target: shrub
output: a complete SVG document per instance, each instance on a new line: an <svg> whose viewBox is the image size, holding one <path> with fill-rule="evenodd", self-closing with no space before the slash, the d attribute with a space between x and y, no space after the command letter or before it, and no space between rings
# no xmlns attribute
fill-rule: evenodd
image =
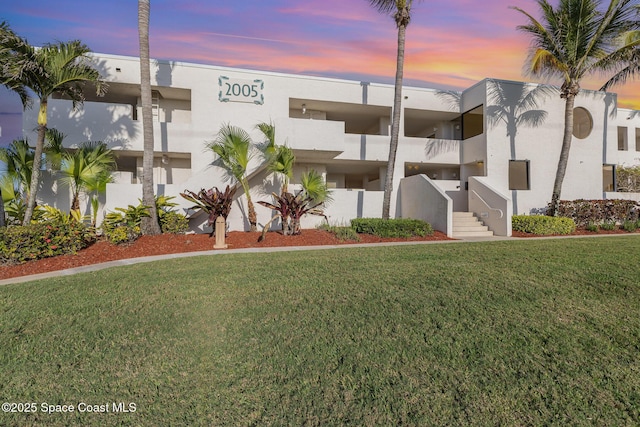
<svg viewBox="0 0 640 427"><path fill-rule="evenodd" d="M638 225L637 221L633 221L627 220L622 224L622 227L625 231L630 232L634 232L638 229Z"/></svg>
<svg viewBox="0 0 640 427"><path fill-rule="evenodd" d="M116 212L111 212L106 215L101 227L104 234L108 241L115 244L122 244L132 242L141 236L140 225L143 217L149 217L148 206L141 204L137 206L129 205L126 209L122 208L115 208Z"/></svg>
<svg viewBox="0 0 640 427"><path fill-rule="evenodd" d="M370 234L385 238L390 237L409 237L418 236L422 237L433 234L433 230L430 224L421 220L399 218L386 220L379 218L357 218L351 220L351 226L357 233L366 234Z"/></svg>
<svg viewBox="0 0 640 427"><path fill-rule="evenodd" d="M220 191L216 186L208 190L202 189L197 193L187 190L179 194L186 199L196 204L189 209L199 210L203 210L209 215L208 220L208 225L213 226L212 235L215 233L215 223L218 216L222 216L226 221L231 209L234 196L238 188L227 185L224 192Z"/></svg>
<svg viewBox="0 0 640 427"><path fill-rule="evenodd" d="M159 220L162 232L163 233L167 233L180 234L184 233L188 230L189 222L185 215L179 213L174 211L159 211Z"/></svg>
<svg viewBox="0 0 640 427"><path fill-rule="evenodd" d="M599 229L599 225L593 222L589 222L589 223L586 228L588 231L593 232L597 232Z"/></svg>
<svg viewBox="0 0 640 427"><path fill-rule="evenodd" d="M359 241L360 239L358 235L355 230L351 227L347 226L341 226L331 225L324 223L317 227L319 229L327 231L333 234L341 241Z"/></svg>
<svg viewBox="0 0 640 427"><path fill-rule="evenodd" d="M80 223L71 221L66 223L51 222L47 223L34 223L27 226L11 226L0 229L0 264L13 264L65 254L72 254L88 246L95 241L95 230Z"/></svg>
<svg viewBox="0 0 640 427"><path fill-rule="evenodd" d="M606 222L623 223L627 220L634 221L638 220L640 212L640 205L636 202L632 200L609 199L609 200L580 200L570 201L561 201L558 210L558 216L570 218L579 226L586 226L589 222L600 223Z"/></svg>
<svg viewBox="0 0 640 427"><path fill-rule="evenodd" d="M564 217L553 217L541 215L535 215L531 216L523 215L514 215L512 218L512 230L527 233L539 235L570 234L576 230L576 224L572 219Z"/></svg>
<svg viewBox="0 0 640 427"><path fill-rule="evenodd" d="M108 229L108 231L104 229L105 236L110 243L118 245L127 244L132 242L138 239L141 235L141 230L139 226L120 225L113 228Z"/></svg>
<svg viewBox="0 0 640 427"><path fill-rule="evenodd" d="M616 223L612 221L604 221L600 226L600 228L604 230L609 231L616 229Z"/></svg>

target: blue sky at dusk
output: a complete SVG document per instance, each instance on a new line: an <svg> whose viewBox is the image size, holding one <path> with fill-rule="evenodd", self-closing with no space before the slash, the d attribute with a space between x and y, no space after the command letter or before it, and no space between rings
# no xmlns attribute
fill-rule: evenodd
<svg viewBox="0 0 640 427"><path fill-rule="evenodd" d="M392 83L394 78L397 32L392 18L380 14L365 0L183 0L151 0L150 45L152 58L377 82ZM523 73L528 45L528 37L516 31L516 25L525 23L523 16L508 6L517 6L537 15L537 6L534 0L431 0L415 3L407 35L404 84L449 89L464 89L487 77L533 81ZM34 45L60 40L80 39L95 52L138 56L137 0L97 0L30 0L25 1L3 1L0 7L0 19L8 22L13 30ZM622 106L640 108L640 83L631 83L614 89ZM0 89L0 124L19 108L16 97ZM583 87L594 90L601 85L602 79L584 82ZM7 131L2 133L0 143L5 143Z"/></svg>

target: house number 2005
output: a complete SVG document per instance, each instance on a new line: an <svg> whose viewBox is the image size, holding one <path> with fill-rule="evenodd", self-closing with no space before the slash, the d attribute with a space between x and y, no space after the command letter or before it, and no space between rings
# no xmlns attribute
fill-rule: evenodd
<svg viewBox="0 0 640 427"><path fill-rule="evenodd" d="M254 98L258 96L257 85L255 84L250 85L246 84L241 85L237 83L234 84L226 83L225 84L227 88L226 92L226 96L239 96L241 95L245 97L250 97Z"/></svg>
<svg viewBox="0 0 640 427"><path fill-rule="evenodd" d="M224 76L219 77L219 100L222 102L245 102L259 104L263 104L264 100L264 97L262 93L264 85L263 80L251 80L235 79Z"/></svg>

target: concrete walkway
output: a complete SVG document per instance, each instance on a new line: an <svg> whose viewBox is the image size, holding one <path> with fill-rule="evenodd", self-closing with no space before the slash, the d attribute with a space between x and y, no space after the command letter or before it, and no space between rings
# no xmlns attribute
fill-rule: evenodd
<svg viewBox="0 0 640 427"><path fill-rule="evenodd" d="M578 236L562 236L517 238L500 236L464 238L455 240L397 242L333 245L300 246L260 248L226 249L211 250L152 256L118 260L43 273L0 280L0 285L19 283L72 275L79 273L96 271L108 268L157 261L188 257L248 253L279 252L339 249L359 247L373 247L390 246L436 244L450 244L472 242L486 242L512 240L526 241L533 239L555 239L627 236L629 234L600 234L591 236L582 235Z"/></svg>

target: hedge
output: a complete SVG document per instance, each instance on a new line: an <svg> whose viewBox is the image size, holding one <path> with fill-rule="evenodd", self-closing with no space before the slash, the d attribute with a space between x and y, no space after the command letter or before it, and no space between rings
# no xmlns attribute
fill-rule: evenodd
<svg viewBox="0 0 640 427"><path fill-rule="evenodd" d="M557 213L558 216L572 219L578 226L586 226L590 223L598 224L607 223L613 223L622 224L626 221L638 221L640 213L640 206L637 201L629 200L614 199L604 200L586 200L580 199L572 201L561 201Z"/></svg>
<svg viewBox="0 0 640 427"><path fill-rule="evenodd" d="M433 234L433 227L428 223L421 220L399 218L386 220L379 218L358 218L351 220L351 226L357 233L366 234L370 234L385 238L390 237L409 237L418 236L422 237Z"/></svg>
<svg viewBox="0 0 640 427"><path fill-rule="evenodd" d="M563 217L553 217L542 215L534 215L530 216L526 215L514 215L512 218L512 231L516 231L539 235L570 234L576 230L576 223L569 218Z"/></svg>

